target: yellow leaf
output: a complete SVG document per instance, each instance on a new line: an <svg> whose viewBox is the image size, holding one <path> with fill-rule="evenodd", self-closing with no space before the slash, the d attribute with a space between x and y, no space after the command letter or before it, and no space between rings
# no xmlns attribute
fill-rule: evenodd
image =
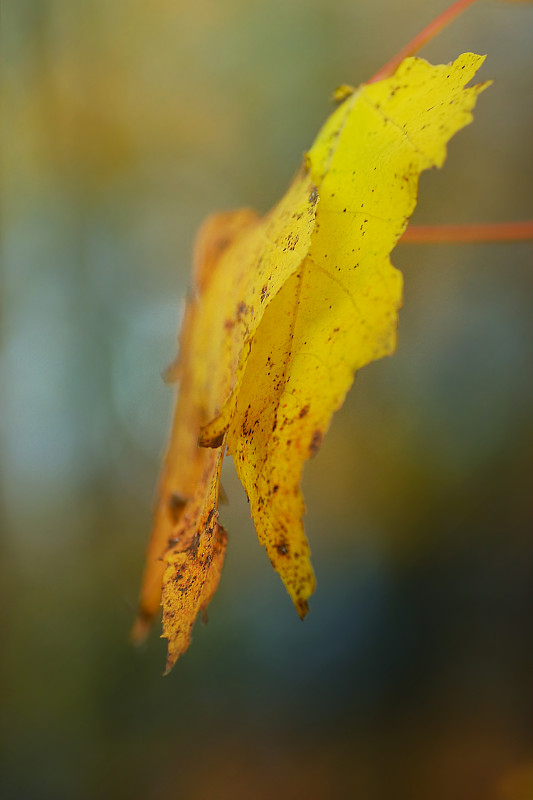
<svg viewBox="0 0 533 800"><path fill-rule="evenodd" d="M318 449L334 411L342 404L357 369L396 350L397 313L402 301L402 276L390 263L389 254L402 234L415 207L419 174L426 168L443 165L448 138L471 120L471 110L483 86L463 89L484 59L467 53L451 65L434 67L421 59L408 58L392 78L355 90L329 119L306 157L312 179L318 188L320 200L309 252L298 271L290 278L267 309L255 336L228 436L228 449L232 452L239 477L246 490L258 536L302 617L307 612L307 600L315 586L302 520L304 506L299 486L304 462Z"/></svg>
<svg viewBox="0 0 533 800"><path fill-rule="evenodd" d="M202 429L201 445L219 446L232 417L239 388L252 340L265 310L272 299L301 263L308 251L315 220L317 193L307 171L301 169L285 195L272 212L243 235L222 255L215 277L204 297L206 315L214 315L218 320L219 338L214 341L225 367L224 375L226 380L219 394L221 402L216 410L216 417Z"/></svg>
<svg viewBox="0 0 533 800"><path fill-rule="evenodd" d="M415 206L419 174L425 169L443 164L448 139L471 120L471 110L483 86L464 88L482 62L482 57L466 53L451 65L434 67L419 59L407 58L391 78L354 90L344 85L336 97L342 102L326 122L284 198L262 221L247 211L212 217L199 234L192 296L188 303L180 343L180 358L170 372L181 380L180 395L163 473L135 635L140 639L156 610L162 587L163 635L169 639L168 670L188 645L195 616L208 604L218 582L226 540L217 512L220 469L226 442L248 496L258 536L303 618L315 583L302 521L304 505L299 486L304 462L318 450L333 413L341 404L358 368L395 350L398 309L401 305L402 279L388 259ZM215 450L197 449L197 436Z"/></svg>

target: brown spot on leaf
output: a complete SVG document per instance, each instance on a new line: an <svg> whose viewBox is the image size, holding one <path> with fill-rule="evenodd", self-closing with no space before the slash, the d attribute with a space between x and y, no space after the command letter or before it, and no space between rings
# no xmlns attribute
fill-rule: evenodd
<svg viewBox="0 0 533 800"><path fill-rule="evenodd" d="M278 543L275 544L275 548L277 551L279 555L287 555L289 550L288 549L287 541L285 539L281 539Z"/></svg>
<svg viewBox="0 0 533 800"><path fill-rule="evenodd" d="M206 522L206 529L209 529L213 527L213 521L216 515L216 509L212 508L209 513Z"/></svg>
<svg viewBox="0 0 533 800"><path fill-rule="evenodd" d="M193 537L188 549L189 555L194 558L197 557L200 539L200 535L197 531Z"/></svg>
<svg viewBox="0 0 533 800"><path fill-rule="evenodd" d="M310 456L314 456L318 451L322 443L323 433L318 429L314 431L309 447Z"/></svg>
<svg viewBox="0 0 533 800"><path fill-rule="evenodd" d="M236 313L236 317L237 321L239 321L243 315L244 316L249 310L249 309L245 302L241 301L237 306Z"/></svg>

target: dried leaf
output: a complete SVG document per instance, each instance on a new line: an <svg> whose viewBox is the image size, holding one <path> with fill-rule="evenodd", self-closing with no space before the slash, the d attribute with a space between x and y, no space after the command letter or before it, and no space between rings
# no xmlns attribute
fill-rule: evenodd
<svg viewBox="0 0 533 800"><path fill-rule="evenodd" d="M198 613L206 608L218 584L224 560L227 536L225 531L218 521L217 504L223 449L209 451L205 468L192 501L188 503L179 524L170 540L164 557L163 592L162 596L164 636L169 640L168 648L167 671L171 669L176 660L189 646L192 628Z"/></svg>
<svg viewBox="0 0 533 800"><path fill-rule="evenodd" d="M225 214L214 215L205 222L198 236L196 247L193 286L185 312L180 338L179 359L168 371L168 377L180 381L180 390L168 448L160 480L152 534L148 549L137 618L132 635L135 641L141 641L147 632L153 617L158 611L161 603L161 588L165 568L164 555L175 537L185 510L201 487L208 486L208 472L217 470L209 452L197 446L198 431L209 419L217 405L215 377L220 365L220 354L216 343L220 333L211 317L203 314L203 298L220 264L222 254L239 232L255 227L258 218L252 211L244 210ZM187 536L181 529L181 536L191 540L196 532L190 513L186 516L193 528Z"/></svg>
<svg viewBox="0 0 533 800"><path fill-rule="evenodd" d="M389 261L389 254L404 231L415 206L420 172L443 163L448 139L471 120L471 110L483 85L464 89L484 58L465 53L451 65L433 67L421 59L406 58L393 77L354 90L344 86L336 95L341 104L327 121L284 199L261 221L247 211L213 218L201 231L195 273L195 294L189 302L180 343L180 396L161 484L137 630L141 634L155 609L163 579L163 635L169 639L168 670L188 645L195 616L208 603L217 584L224 553L225 535L217 520L218 485L225 441L234 458L238 474L247 492L258 536L303 618L315 583L302 522L304 505L299 486L304 462L318 449L334 411L341 405L357 369L396 350L397 311L402 300L402 278ZM195 447L201 428L200 443L216 448L212 451Z"/></svg>
<svg viewBox="0 0 533 800"><path fill-rule="evenodd" d="M464 89L484 59L467 53L450 66L433 67L421 59L406 59L392 78L354 90L328 121L307 156L311 178L318 188L320 201L308 256L268 308L254 340L228 437L228 449L233 453L238 475L246 490L258 536L303 618L307 610L307 600L315 586L302 519L304 506L299 487L303 464L318 449L334 412L342 403L357 369L392 352L396 349L397 313L402 301L402 276L390 263L389 254L402 234L415 207L419 173L432 166L442 166L447 140L472 119L470 112L483 86Z"/></svg>
<svg viewBox="0 0 533 800"><path fill-rule="evenodd" d="M225 537L214 530L224 430L212 444L219 450L215 459L209 450L197 448L197 440L201 427L220 412L223 406L230 407L232 390L240 381L252 338L270 300L301 262L308 250L315 217L316 192L305 171L300 171L282 201L261 221L249 210L214 216L207 221L200 232L196 249L194 287L187 306L181 334L179 360L169 369L170 377L180 379L179 398L159 489L153 530L148 552L138 615L132 635L137 642L143 639L161 601L161 588L163 583L163 635L169 639L169 650L174 661L188 645L191 627L199 610L207 604L210 594L203 586L217 586L214 573L222 564ZM194 599L177 605L177 600L194 587ZM197 552L204 554L203 560L195 557ZM278 266L274 273L271 268L273 261Z"/></svg>

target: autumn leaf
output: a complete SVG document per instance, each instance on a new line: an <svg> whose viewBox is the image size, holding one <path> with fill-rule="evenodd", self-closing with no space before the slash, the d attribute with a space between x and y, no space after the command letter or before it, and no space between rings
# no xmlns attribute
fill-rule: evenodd
<svg viewBox="0 0 533 800"><path fill-rule="evenodd" d="M252 211L244 211L215 215L205 222L199 234L195 253L193 283L182 326L178 361L167 370L167 379L180 381L179 396L168 449L160 481L152 535L148 550L138 613L132 637L138 642L145 636L153 616L157 613L161 603L161 590L165 564L163 556L167 550L174 552L179 546L183 551L192 543L195 535L200 529L198 520L191 515L192 500L198 495L204 498L207 511L211 495L206 490L212 473L217 473L218 467L209 451L197 447L198 432L216 406L215 385L211 379L220 365L218 350L213 343L220 334L212 317L202 313L203 305L202 297L206 292L221 261L221 255L238 234L257 225L257 217ZM200 515L203 511L196 502L196 514ZM194 609L191 625L199 610ZM183 528L184 519L188 524ZM221 459L221 451L216 456Z"/></svg>
<svg viewBox="0 0 533 800"><path fill-rule="evenodd" d="M185 315L177 372L182 385L162 479L136 632L139 637L156 611L162 581L163 635L169 639L168 670L188 645L196 613L207 604L218 583L226 537L218 522L217 501L221 461L226 443L248 496L257 534L303 618L315 582L302 521L304 505L299 486L304 462L318 450L334 411L341 405L357 369L396 350L397 312L402 302L402 278L388 258L414 210L420 172L444 162L448 139L471 120L476 97L487 84L465 88L484 59L467 53L448 66L433 66L420 59L406 58L392 77L354 89L344 86L338 96L341 102L322 129L285 197L262 221L247 211L213 218L200 233L195 272L195 288ZM198 435L203 448L195 448Z"/></svg>
<svg viewBox="0 0 533 800"><path fill-rule="evenodd" d="M397 313L402 301L402 276L390 263L389 254L402 234L415 207L419 173L429 167L443 165L446 141L472 118L470 112L482 87L464 88L484 59L467 53L450 66L433 67L419 59L406 59L392 78L355 90L329 120L306 157L311 177L318 187L320 199L308 257L270 305L255 338L228 437L228 448L233 454L238 475L247 492L257 533L302 617L315 584L302 522L304 506L299 487L303 464L318 449L334 412L342 403L357 369L396 350Z"/></svg>
<svg viewBox="0 0 533 800"><path fill-rule="evenodd" d="M191 629L198 612L205 607L217 583L225 546L225 536L217 521L218 487L223 450L221 434L215 455L197 446L199 430L228 403L234 385L239 382L252 337L271 298L276 295L285 280L298 267L308 250L314 222L317 199L315 188L306 171L301 170L283 200L261 221L249 210L217 215L207 221L200 232L196 249L193 289L187 307L181 334L179 360L170 370L170 377L180 380L180 391L170 442L160 483L154 523L133 639L142 640L161 602L161 587L163 583L163 624L173 662L188 646Z"/></svg>

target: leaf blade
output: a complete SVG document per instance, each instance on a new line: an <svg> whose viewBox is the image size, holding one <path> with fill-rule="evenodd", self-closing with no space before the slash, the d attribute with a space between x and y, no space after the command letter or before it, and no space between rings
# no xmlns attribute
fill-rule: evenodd
<svg viewBox="0 0 533 800"><path fill-rule="evenodd" d="M266 311L253 342L234 417L228 431L228 445L249 499L257 533L301 616L305 615L308 599L315 586L302 521L304 502L299 488L304 462L317 451L335 410L342 404L357 369L396 350L398 311L402 302L402 276L390 263L389 254L402 234L415 207L419 174L426 168L443 165L448 138L471 120L471 109L484 85L463 89L484 59L465 53L453 65L434 67L419 59L407 59L392 78L354 92L327 122L306 158L321 197L309 252L300 270L288 281Z"/></svg>

